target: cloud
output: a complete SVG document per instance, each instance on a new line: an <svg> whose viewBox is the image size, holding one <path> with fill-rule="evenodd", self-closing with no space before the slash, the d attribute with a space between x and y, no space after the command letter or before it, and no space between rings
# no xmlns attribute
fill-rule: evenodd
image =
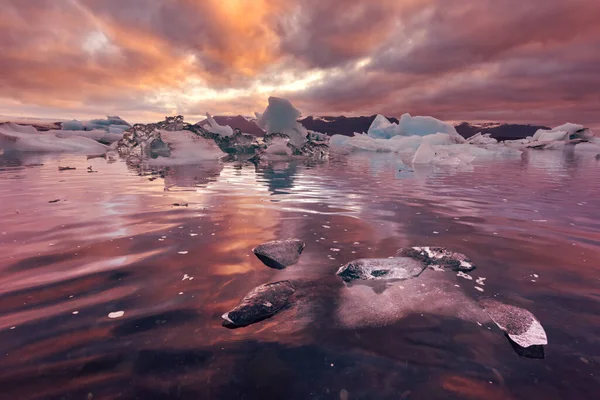
<svg viewBox="0 0 600 400"><path fill-rule="evenodd" d="M77 0L28 2L7 0L0 15L0 114L37 112L58 117L80 113L82 117L107 113L125 113L135 121L160 118L169 113L186 113L196 118L205 112L246 114L263 108L269 94L290 97L305 114L426 114L452 120L503 120L552 124L568 120L600 125L600 79L595 71L600 69L600 8L595 0L481 0L476 2L464 0L381 0L350 2L339 0L173 0L165 3L152 0Z"/></svg>

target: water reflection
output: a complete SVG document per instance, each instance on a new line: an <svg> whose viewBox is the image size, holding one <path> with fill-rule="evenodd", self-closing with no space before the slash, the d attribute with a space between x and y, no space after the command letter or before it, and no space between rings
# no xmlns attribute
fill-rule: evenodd
<svg viewBox="0 0 600 400"><path fill-rule="evenodd" d="M340 392L351 398L586 398L598 384L599 288L600 271L593 264L600 258L599 165L591 158L560 151L527 153L522 159L473 165L470 171L440 168L399 171L395 155L333 157L331 163L276 162L263 165L209 163L172 167L150 176L120 162L61 155L0 155L0 266L0 383L7 398L125 398L340 398ZM474 275L487 278L483 294L474 290L473 283L432 271L428 279L379 289L361 285L347 287L334 275L339 266L359 257L391 257L400 246L431 244L444 246L466 254L479 266ZM543 323L550 339L546 359L533 362L514 355L502 334L471 306L481 294L531 310ZM261 283L291 278L298 286L296 305L273 318L234 332L221 327L221 314L235 306L241 297ZM281 272L267 268L249 251L257 244L282 237L299 237L308 244L297 264ZM58 172L58 164L76 167L74 171ZM122 309L122 318L110 319L108 314ZM172 203L188 203L189 207L173 207ZM88 165L99 173L87 174Z"/></svg>

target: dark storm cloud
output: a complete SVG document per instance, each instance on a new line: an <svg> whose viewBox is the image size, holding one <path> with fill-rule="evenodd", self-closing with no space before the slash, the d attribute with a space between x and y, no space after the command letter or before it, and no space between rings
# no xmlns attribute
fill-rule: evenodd
<svg viewBox="0 0 600 400"><path fill-rule="evenodd" d="M23 110L43 109L58 116L79 111L87 113L95 106L101 111L119 108L146 116L172 111L197 114L204 110L248 114L251 108L260 110L268 96L260 86L274 87L273 94L289 97L307 114L370 114L378 112L393 115L408 112L453 120L480 119L527 121L550 124L573 120L600 126L600 55L600 6L596 0L474 0L385 0L354 2L339 0L175 0L167 2L148 0L103 0L27 1L7 0L0 15L0 114L16 110L21 103ZM301 79L318 75L321 79L309 79L305 87L289 87L287 80ZM196 91L193 98L176 98L192 92L192 86L206 87L206 95ZM235 97L224 95L234 89Z"/></svg>

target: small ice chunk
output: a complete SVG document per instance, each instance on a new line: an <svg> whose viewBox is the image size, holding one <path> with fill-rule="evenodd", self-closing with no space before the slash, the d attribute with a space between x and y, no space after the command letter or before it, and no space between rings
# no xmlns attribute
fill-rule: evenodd
<svg viewBox="0 0 600 400"><path fill-rule="evenodd" d="M475 289L481 292L484 292L484 289L478 286L474 286Z"/></svg>
<svg viewBox="0 0 600 400"><path fill-rule="evenodd" d="M112 319L120 318L120 317L124 316L124 311L115 311L117 312L112 312L108 314L108 317Z"/></svg>
<svg viewBox="0 0 600 400"><path fill-rule="evenodd" d="M210 126L209 130L212 132L224 137L231 136L233 135L233 130L230 126L226 125L225 126L219 125L209 113L206 113L207 120Z"/></svg>
<svg viewBox="0 0 600 400"><path fill-rule="evenodd" d="M468 280L473 280L473 278L469 275L461 271L460 270L457 274L457 276Z"/></svg>
<svg viewBox="0 0 600 400"><path fill-rule="evenodd" d="M509 338L521 347L525 348L536 345L547 345L548 342L546 334L541 324L531 312L521 308L504 304L494 300L489 299L481 300L481 305L490 317L499 328L508 334Z"/></svg>
<svg viewBox="0 0 600 400"><path fill-rule="evenodd" d="M178 254L183 255L189 254L188 253L188 251L179 251Z"/></svg>

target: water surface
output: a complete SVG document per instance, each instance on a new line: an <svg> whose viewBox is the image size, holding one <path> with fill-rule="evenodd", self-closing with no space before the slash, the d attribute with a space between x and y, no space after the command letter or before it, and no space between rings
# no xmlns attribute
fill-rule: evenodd
<svg viewBox="0 0 600 400"><path fill-rule="evenodd" d="M594 158L566 151L526 153L521 160L496 161L461 169L444 168L403 171L393 155L337 156L327 163L277 162L262 166L212 163L172 167L161 176L130 168L123 162L64 155L0 156L0 399L456 399L592 399L600 386L600 165ZM398 282L388 286L347 286L334 274L341 265L356 258L393 256L399 247L438 244L466 254L478 265L473 277L486 277L483 294L474 288L475 282L449 275L454 293L424 286L423 295L400 291ZM470 312L475 301L485 295L528 309L540 319L550 339L543 359L520 358L499 329ZM222 328L220 315L235 306L246 293L260 284L288 278L298 284L295 306L274 317L240 330ZM307 243L299 263L282 271L266 268L250 251L263 241L297 236ZM108 314L123 310L123 317L111 319ZM59 172L58 165L77 169Z"/></svg>

